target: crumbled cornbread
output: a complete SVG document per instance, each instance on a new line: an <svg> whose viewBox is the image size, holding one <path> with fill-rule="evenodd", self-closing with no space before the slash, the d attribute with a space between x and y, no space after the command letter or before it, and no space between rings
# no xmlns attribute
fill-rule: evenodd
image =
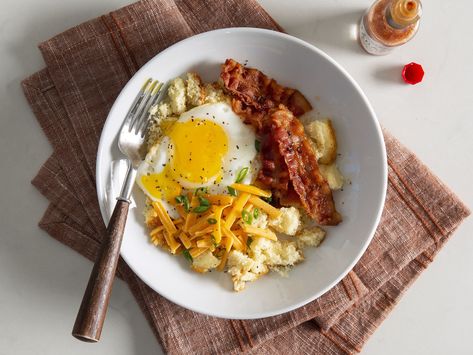
<svg viewBox="0 0 473 355"><path fill-rule="evenodd" d="M187 73L186 88L186 93L187 105L198 106L204 103L204 98L205 94L200 77L195 73Z"/></svg>
<svg viewBox="0 0 473 355"><path fill-rule="evenodd" d="M319 166L320 172L325 179L326 179L328 183L330 188L333 190L338 190L342 188L344 183L344 178L337 166L336 163L333 163L329 165L320 164Z"/></svg>
<svg viewBox="0 0 473 355"><path fill-rule="evenodd" d="M318 247L324 239L326 235L325 231L319 227L312 227L310 228L308 227L301 230L296 236L297 240L297 244L299 248L312 247Z"/></svg>
<svg viewBox="0 0 473 355"><path fill-rule="evenodd" d="M295 235L300 226L300 212L297 208L293 207L284 207L279 210L283 213L277 218L269 220L269 226L273 228L275 231L286 234L291 236Z"/></svg>
<svg viewBox="0 0 473 355"><path fill-rule="evenodd" d="M193 259L192 266L196 271L201 272L206 272L217 267L219 265L220 261L220 260L213 255L211 251L206 251L206 252Z"/></svg>
<svg viewBox="0 0 473 355"><path fill-rule="evenodd" d="M296 243L291 241L274 241L264 238L256 238L251 242L248 256L238 251L232 251L229 255L227 263L229 268L228 271L232 277L235 291L240 291L244 289L246 282L250 282L255 280L266 273L271 269L289 268L293 266L304 259L301 251L297 249Z"/></svg>
<svg viewBox="0 0 473 355"><path fill-rule="evenodd" d="M170 84L168 90L168 95L169 101L173 114L180 114L186 111L186 88L185 83L183 79L178 77L173 79Z"/></svg>

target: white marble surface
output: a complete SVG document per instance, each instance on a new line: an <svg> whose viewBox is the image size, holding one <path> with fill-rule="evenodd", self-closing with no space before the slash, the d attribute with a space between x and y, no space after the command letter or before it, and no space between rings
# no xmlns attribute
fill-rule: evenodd
<svg viewBox="0 0 473 355"><path fill-rule="evenodd" d="M145 354L160 353L158 344L126 285L120 281L116 282L101 342L93 345L78 342L69 335L91 267L88 261L49 237L36 226L48 203L29 183L43 162L51 154L51 149L34 118L20 89L20 80L44 66L36 44L76 24L129 3L123 0L83 1L27 0L0 0L0 149L1 153L0 196L0 354ZM316 45L337 60L351 73L368 95L378 114L381 123L410 148L471 207L473 203L473 69L473 47L470 43L473 32L470 19L473 3L467 0L432 2L425 1L424 16L419 34L412 42L386 57L372 57L363 53L352 38L354 26L364 9L370 4L370 0L260 0L261 4L290 33ZM464 223L427 271L423 274L365 346L362 354L471 354L471 317L473 313L473 276L473 218ZM425 67L426 75L423 83L413 87L405 85L400 81L400 66L411 61L417 61Z"/></svg>

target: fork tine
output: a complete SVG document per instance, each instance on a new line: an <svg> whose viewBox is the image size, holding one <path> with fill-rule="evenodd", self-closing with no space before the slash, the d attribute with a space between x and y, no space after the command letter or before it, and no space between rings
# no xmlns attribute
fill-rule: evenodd
<svg viewBox="0 0 473 355"><path fill-rule="evenodd" d="M152 80L151 78L148 78L144 83L141 88L134 100L130 108L125 117L122 128L125 124L129 124L135 113L137 108L140 103L144 93L147 88ZM129 127L131 126L130 124Z"/></svg>
<svg viewBox="0 0 473 355"><path fill-rule="evenodd" d="M162 83L158 83L148 101L148 102L145 107L140 116L137 120L136 129L136 133L142 132L140 133L143 137L146 130L147 123L149 120L150 115L149 112L150 108L157 102L160 97L160 95L163 85Z"/></svg>
<svg viewBox="0 0 473 355"><path fill-rule="evenodd" d="M138 106L136 110L133 114L132 121L131 119L129 130L131 131L134 129L136 133L136 125L138 121L138 119L141 115L156 86L158 82L157 80L154 80L146 89L143 94L143 97Z"/></svg>

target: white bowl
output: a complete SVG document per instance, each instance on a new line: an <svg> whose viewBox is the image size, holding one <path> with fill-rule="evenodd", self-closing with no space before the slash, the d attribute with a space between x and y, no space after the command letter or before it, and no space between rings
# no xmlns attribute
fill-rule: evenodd
<svg viewBox="0 0 473 355"><path fill-rule="evenodd" d="M387 182L387 168L385 147L380 127L373 109L359 86L343 68L321 50L301 40L285 34L266 30L249 28L233 28L207 32L184 40L170 47L153 58L137 72L120 93L109 114L102 133L98 152L96 178L98 197L104 221L108 221L115 202L122 168L116 138L124 116L145 79L149 77L166 81L189 71L197 71L206 82L218 79L221 64L229 57L259 69L282 84L299 89L322 115L332 118L337 134L339 150L338 166L350 181L343 190L335 193L336 204L343 217L343 222L337 227L327 228L328 236L319 248L305 251L305 261L296 266L287 279L271 273L252 283L242 292L235 294L228 274L217 272L199 274L190 270L187 261L182 257L173 256L149 244L142 213L144 198L143 193L136 187L133 193L134 203L128 217L121 253L125 261L144 282L157 292L176 304L204 314L226 318L243 319L261 318L280 314L302 306L325 293L345 276L360 258L371 240L380 219L385 197Z"/></svg>

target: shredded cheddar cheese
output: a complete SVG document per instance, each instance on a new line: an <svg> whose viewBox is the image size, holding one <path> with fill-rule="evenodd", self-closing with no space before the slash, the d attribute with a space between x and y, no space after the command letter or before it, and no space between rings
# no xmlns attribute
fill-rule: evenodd
<svg viewBox="0 0 473 355"><path fill-rule="evenodd" d="M192 258L196 258L203 253L209 249L207 248L200 248L196 247L198 248L192 248L189 253L192 257Z"/></svg>
<svg viewBox="0 0 473 355"><path fill-rule="evenodd" d="M191 213L187 213L185 221L184 230L186 232L189 230L190 226L194 225L196 218L196 214ZM193 196L190 203L190 207L191 209L197 206L198 201L197 200L196 196ZM183 211L185 212L184 208Z"/></svg>
<svg viewBox="0 0 473 355"><path fill-rule="evenodd" d="M152 205L156 212L162 224L168 233L171 236L177 232L177 230L173 222L164 208L161 202L159 200L154 202L153 201Z"/></svg>
<svg viewBox="0 0 473 355"><path fill-rule="evenodd" d="M233 245L237 250L244 250L244 246L243 245L236 235L224 225L222 226L222 230L224 234L226 237L231 238Z"/></svg>
<svg viewBox="0 0 473 355"><path fill-rule="evenodd" d="M259 208L265 212L272 218L277 218L281 215L281 211L278 209L272 206L258 197L254 196L250 196L249 200L253 205Z"/></svg>
<svg viewBox="0 0 473 355"><path fill-rule="evenodd" d="M233 243L233 238L229 237L226 237L224 240L223 246L224 245L226 251L229 252L231 250Z"/></svg>
<svg viewBox="0 0 473 355"><path fill-rule="evenodd" d="M209 195L207 194L203 196L212 204L215 205L219 205L223 206L223 205L227 206L232 204L234 202L235 198L231 196L227 195Z"/></svg>
<svg viewBox="0 0 473 355"><path fill-rule="evenodd" d="M217 244L221 242L222 236L221 226L222 222L222 213L225 208L231 204L227 204L229 205L222 206L218 206L214 208L215 221L216 221L214 229L214 237Z"/></svg>
<svg viewBox="0 0 473 355"><path fill-rule="evenodd" d="M211 239L207 237L208 238L204 238L197 241L196 245L200 248L209 248L213 247L213 244Z"/></svg>
<svg viewBox="0 0 473 355"><path fill-rule="evenodd" d="M218 272L219 271L223 271L224 267L225 269L226 261L227 261L229 252L227 251L226 250L222 258L220 263L217 267Z"/></svg>
<svg viewBox="0 0 473 355"><path fill-rule="evenodd" d="M273 240L277 240L277 238L276 234L272 231L268 229L264 229L246 225L243 226L243 231L247 234L254 236L261 237Z"/></svg>
<svg viewBox="0 0 473 355"><path fill-rule="evenodd" d="M190 249L192 245L192 243L189 239L185 232L181 232L179 235L179 238L186 249Z"/></svg>
<svg viewBox="0 0 473 355"><path fill-rule="evenodd" d="M250 193L251 194L257 196L268 198L272 195L270 191L263 190L255 186L242 184L238 183L233 183L235 184L229 185L233 188L238 191Z"/></svg>
<svg viewBox="0 0 473 355"><path fill-rule="evenodd" d="M172 254L175 254L177 249L179 248L180 244L176 241L172 235L165 231L164 234L165 239L169 247Z"/></svg>
<svg viewBox="0 0 473 355"><path fill-rule="evenodd" d="M266 222L269 217L273 222L279 218L287 208L277 209L262 199L271 197L271 192L263 190L255 186L236 183L229 186L238 192L236 196L224 195L210 195L203 189L197 189L194 194L190 192L177 198L175 206L179 216L174 219L170 216L161 201L151 202L152 207L146 221L148 226L151 243L164 248L174 254L182 254L191 264L191 268L197 272L203 273L212 269L223 270L227 268L232 275L238 274L235 268L235 260L251 260L253 253L263 246L268 247L261 240L274 244L276 249L285 242L278 241L275 231L282 232L272 224ZM262 265L259 270L263 274L269 271L268 266ZM241 255L241 259L234 255Z"/></svg>
<svg viewBox="0 0 473 355"><path fill-rule="evenodd" d="M209 226L208 219L213 217L213 214L209 214L211 215L205 215L201 217L197 220L195 220L195 224L188 229L188 233L193 234L200 230L201 230ZM189 213L192 214L194 213Z"/></svg>
<svg viewBox="0 0 473 355"><path fill-rule="evenodd" d="M231 210L229 214L226 218L225 226L230 230L237 217L241 215L243 208L250 198L250 194L245 192L244 191L237 199L233 205Z"/></svg>
<svg viewBox="0 0 473 355"><path fill-rule="evenodd" d="M164 226L162 225L160 226L159 226L155 228L150 232L150 236L152 237L156 235L164 230Z"/></svg>
<svg viewBox="0 0 473 355"><path fill-rule="evenodd" d="M194 235L197 236L201 236L209 234L213 232L214 231L214 227L212 226L210 226L206 228L195 232Z"/></svg>

